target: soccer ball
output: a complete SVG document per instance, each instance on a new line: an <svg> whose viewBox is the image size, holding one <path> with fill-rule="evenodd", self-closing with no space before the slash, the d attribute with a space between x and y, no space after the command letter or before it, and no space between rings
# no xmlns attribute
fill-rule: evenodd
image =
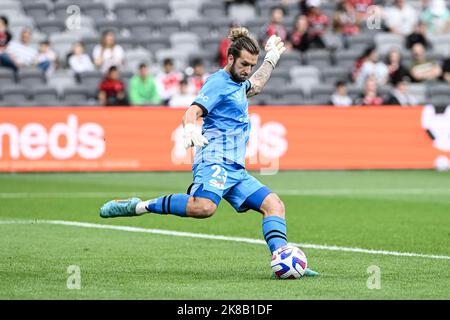
<svg viewBox="0 0 450 320"><path fill-rule="evenodd" d="M272 271L276 278L283 279L295 279L299 278L303 276L307 267L307 260L306 256L302 250L295 246L289 244L281 247L273 252L271 266Z"/></svg>

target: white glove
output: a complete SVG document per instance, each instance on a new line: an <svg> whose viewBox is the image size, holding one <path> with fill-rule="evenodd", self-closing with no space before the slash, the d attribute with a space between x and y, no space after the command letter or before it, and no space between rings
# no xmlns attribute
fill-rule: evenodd
<svg viewBox="0 0 450 320"><path fill-rule="evenodd" d="M267 41L265 47L266 55L263 61L267 61L275 68L276 65L281 56L284 52L287 49L284 47L284 43L281 40L281 38L275 35L272 35Z"/></svg>
<svg viewBox="0 0 450 320"><path fill-rule="evenodd" d="M184 147L187 149L191 147L196 146L202 147L207 144L208 144L208 140L201 134L201 128L191 123L187 123L184 127L183 140L184 138Z"/></svg>

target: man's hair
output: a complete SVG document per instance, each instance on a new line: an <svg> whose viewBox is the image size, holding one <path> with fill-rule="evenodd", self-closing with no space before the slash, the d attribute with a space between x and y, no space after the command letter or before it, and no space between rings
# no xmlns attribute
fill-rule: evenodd
<svg viewBox="0 0 450 320"><path fill-rule="evenodd" d="M0 20L2 20L6 27L7 25L8 27L8 18L5 16L0 16Z"/></svg>
<svg viewBox="0 0 450 320"><path fill-rule="evenodd" d="M138 67L139 71L140 70L144 68L147 68L147 64L145 62L141 62Z"/></svg>
<svg viewBox="0 0 450 320"><path fill-rule="evenodd" d="M258 43L249 35L248 29L241 27L231 28L228 37L232 42L228 50L227 55L232 55L235 59L239 57L242 50L245 50L254 55L258 55L260 51Z"/></svg>
<svg viewBox="0 0 450 320"><path fill-rule="evenodd" d="M343 80L338 80L337 82L336 80L335 87L338 88L336 87L346 86L346 82Z"/></svg>
<svg viewBox="0 0 450 320"><path fill-rule="evenodd" d="M115 66L111 66L108 70L107 74L109 75L111 73L115 71L118 71L118 68Z"/></svg>
<svg viewBox="0 0 450 320"><path fill-rule="evenodd" d="M165 58L163 61L163 65L172 65L174 64L172 59L170 58Z"/></svg>

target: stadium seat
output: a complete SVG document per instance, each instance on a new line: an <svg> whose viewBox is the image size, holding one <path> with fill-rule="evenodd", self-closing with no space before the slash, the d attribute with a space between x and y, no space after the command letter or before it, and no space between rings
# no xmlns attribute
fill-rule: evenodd
<svg viewBox="0 0 450 320"><path fill-rule="evenodd" d="M202 37L210 35L214 29L214 25L212 21L202 19L198 19L196 20L192 20L188 21L187 25L187 29L188 31L196 34Z"/></svg>
<svg viewBox="0 0 450 320"><path fill-rule="evenodd" d="M20 84L28 88L32 88L36 86L45 84L46 80L44 75L42 71L35 69L24 69L19 71L18 75Z"/></svg>
<svg viewBox="0 0 450 320"><path fill-rule="evenodd" d="M170 15L172 19L180 20L184 24L191 20L199 19L200 15L199 8L198 9L199 3L195 2L187 1L183 0L179 0L175 1L173 0L169 2L170 8Z"/></svg>
<svg viewBox="0 0 450 320"><path fill-rule="evenodd" d="M374 39L376 44L377 50L380 54L384 54L388 52L392 48L399 48L400 50L404 47L405 43L405 39L403 36L392 33L382 32L380 32L376 34Z"/></svg>
<svg viewBox="0 0 450 320"><path fill-rule="evenodd" d="M0 82L1 86L0 88L4 86L12 86L16 84L16 78L14 73L12 69L5 68L1 67L0 70Z"/></svg>
<svg viewBox="0 0 450 320"><path fill-rule="evenodd" d="M2 86L0 89L3 102L1 103L4 105L18 106L25 105L29 104L29 88L22 85L15 85L13 86Z"/></svg>
<svg viewBox="0 0 450 320"><path fill-rule="evenodd" d="M81 5L81 12L86 15L94 19L101 19L106 16L108 12L106 7L104 3L94 2L91 3L89 2Z"/></svg>
<svg viewBox="0 0 450 320"><path fill-rule="evenodd" d="M139 42L140 46L150 51L155 55L157 51L161 50L165 50L170 48L170 42L168 38L163 36L159 36L149 35L136 40L140 41Z"/></svg>
<svg viewBox="0 0 450 320"><path fill-rule="evenodd" d="M290 50L292 51L286 51L283 55L281 59L279 61L277 66L280 68L289 69L290 69L294 67L299 66L302 64L300 52L295 50Z"/></svg>
<svg viewBox="0 0 450 320"><path fill-rule="evenodd" d="M320 73L317 67L311 66L294 66L290 71L291 82L294 87L298 87L302 88L305 92L309 92L309 90L312 86L317 85L320 81Z"/></svg>
<svg viewBox="0 0 450 320"><path fill-rule="evenodd" d="M450 95L441 95L439 96L431 96L430 100L429 98L429 103L436 107L441 108L442 108L446 107L450 105Z"/></svg>
<svg viewBox="0 0 450 320"><path fill-rule="evenodd" d="M145 15L147 19L157 19L161 20L170 15L170 8L169 3L165 2L144 2L141 7L141 10Z"/></svg>
<svg viewBox="0 0 450 320"><path fill-rule="evenodd" d="M175 49L192 52L198 51L198 49L200 46L200 40L198 35L194 33L188 32L175 32L170 35L169 39L170 39L171 46L174 50Z"/></svg>
<svg viewBox="0 0 450 320"><path fill-rule="evenodd" d="M142 37L146 37L152 35L156 27L152 21L146 20L140 21L142 20L135 20L133 21L127 21L126 23L126 27L129 31L132 36L138 39Z"/></svg>
<svg viewBox="0 0 450 320"><path fill-rule="evenodd" d="M280 94L283 98L293 100L302 101L304 98L304 93L302 89L297 87L294 87L288 86L278 89L280 90Z"/></svg>
<svg viewBox="0 0 450 320"><path fill-rule="evenodd" d="M97 88L103 77L103 75L101 71L88 71L80 74L80 80L82 85L88 88Z"/></svg>
<svg viewBox="0 0 450 320"><path fill-rule="evenodd" d="M125 51L128 50L136 48L139 45L140 41L141 40L137 39L133 36L125 36L117 35L116 38L116 43L121 46Z"/></svg>
<svg viewBox="0 0 450 320"><path fill-rule="evenodd" d="M96 29L99 33L103 33L105 31L113 31L116 35L121 33L124 24L119 20L99 19L95 20L95 25Z"/></svg>
<svg viewBox="0 0 450 320"><path fill-rule="evenodd" d="M358 33L360 34L356 34L349 37L349 48L356 51L362 52L367 48L373 46L375 46L375 41L373 35L369 33Z"/></svg>
<svg viewBox="0 0 450 320"><path fill-rule="evenodd" d="M318 85L311 88L310 93L311 98L315 100L328 102L335 89L335 86L331 84L323 84L323 83Z"/></svg>
<svg viewBox="0 0 450 320"><path fill-rule="evenodd" d="M143 48L135 48L137 49L127 50L125 53L125 65L127 70L130 70L136 72L138 69L139 64L144 63L145 63L150 66L152 62L152 54L150 51Z"/></svg>
<svg viewBox="0 0 450 320"><path fill-rule="evenodd" d="M202 47L205 51L212 52L218 52L219 48L219 45L222 39L222 37L216 36L209 36L207 37L202 37L201 39L201 43Z"/></svg>
<svg viewBox="0 0 450 320"><path fill-rule="evenodd" d="M174 62L174 65L175 69L181 70L185 68L187 65L187 52L183 52L178 50L168 49L164 49L166 50L158 50L156 53L156 60L159 65L161 65L163 60L166 58L172 58Z"/></svg>
<svg viewBox="0 0 450 320"><path fill-rule="evenodd" d="M228 17L243 24L247 21L251 19L256 15L256 11L254 6L249 4L244 3L242 4L231 4L228 9Z"/></svg>
<svg viewBox="0 0 450 320"><path fill-rule="evenodd" d="M141 7L139 3L129 2L125 2L127 3L118 3L115 5L114 10L113 10L116 15L116 19L126 22L139 21L138 19L140 15L141 11ZM151 20L147 20L145 21L149 21Z"/></svg>
<svg viewBox="0 0 450 320"><path fill-rule="evenodd" d="M193 61L197 59L201 59L204 64L204 65L207 70L214 69L218 68L217 57L217 53L215 52L199 51L195 51L197 52L190 53L188 56L188 65L192 65Z"/></svg>
<svg viewBox="0 0 450 320"><path fill-rule="evenodd" d="M27 2L22 5L25 13L27 14L25 15L32 17L35 21L39 20L43 20L47 19L49 11L49 7L47 2Z"/></svg>
<svg viewBox="0 0 450 320"><path fill-rule="evenodd" d="M347 68L340 66L329 66L329 67L322 69L321 68L322 79L323 79L325 83L335 84L338 81L343 81L347 82L351 80L350 77L350 72L352 71Z"/></svg>
<svg viewBox="0 0 450 320"><path fill-rule="evenodd" d="M43 33L50 35L54 33L58 33L62 32L66 29L66 25L64 20L50 20L46 19L44 20L40 20L36 21L36 25L39 30Z"/></svg>
<svg viewBox="0 0 450 320"><path fill-rule="evenodd" d="M158 27L156 29L160 35L166 36L173 33L182 31L182 27L180 21L172 19L168 19L159 18L161 19L156 19L152 22Z"/></svg>
<svg viewBox="0 0 450 320"><path fill-rule="evenodd" d="M362 53L363 52L353 50L349 49L351 50L342 50L336 51L334 55L335 63L338 66L343 67L351 71L354 65L355 61L359 58Z"/></svg>
<svg viewBox="0 0 450 320"><path fill-rule="evenodd" d="M427 99L427 88L425 84L419 83L410 83L409 86L409 93L416 98L419 104L421 104L426 103Z"/></svg>
<svg viewBox="0 0 450 320"><path fill-rule="evenodd" d="M60 104L61 102L58 96L58 93L56 89L51 87L36 87L32 89L32 94L31 94L33 102L36 106L56 106Z"/></svg>
<svg viewBox="0 0 450 320"><path fill-rule="evenodd" d="M439 96L446 95L450 95L450 84L447 84L443 83L441 84L437 84L429 85L428 88L428 95L431 97L441 95Z"/></svg>
<svg viewBox="0 0 450 320"><path fill-rule="evenodd" d="M320 69L325 69L330 67L331 65L331 60L330 53L328 50L324 49L312 49L308 51L303 55L303 63L307 65L315 66Z"/></svg>
<svg viewBox="0 0 450 320"><path fill-rule="evenodd" d="M205 18L209 20L213 20L218 17L222 17L226 16L225 6L224 5L223 1L214 1L212 2L207 2L201 5L201 13Z"/></svg>
<svg viewBox="0 0 450 320"><path fill-rule="evenodd" d="M88 100L91 95L90 90L83 86L78 86L76 87L72 87L68 88L64 91L63 98L64 105L68 105L77 106L84 105L88 104Z"/></svg>

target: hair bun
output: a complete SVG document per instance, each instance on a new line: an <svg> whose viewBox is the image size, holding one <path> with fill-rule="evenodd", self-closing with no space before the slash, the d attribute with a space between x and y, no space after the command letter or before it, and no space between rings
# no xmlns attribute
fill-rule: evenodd
<svg viewBox="0 0 450 320"><path fill-rule="evenodd" d="M228 37L233 42L242 37L247 37L249 36L249 32L247 28L243 27L237 27L230 29Z"/></svg>

